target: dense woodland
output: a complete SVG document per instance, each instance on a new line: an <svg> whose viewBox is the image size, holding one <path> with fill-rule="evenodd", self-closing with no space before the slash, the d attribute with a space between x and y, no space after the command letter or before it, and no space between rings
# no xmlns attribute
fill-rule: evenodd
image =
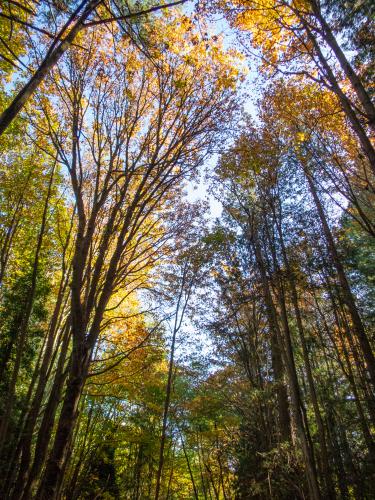
<svg viewBox="0 0 375 500"><path fill-rule="evenodd" d="M375 499L375 6L372 0L212 0L171 2L112 0L2 0L0 4L0 437L0 498L10 500L97 500Z"/></svg>

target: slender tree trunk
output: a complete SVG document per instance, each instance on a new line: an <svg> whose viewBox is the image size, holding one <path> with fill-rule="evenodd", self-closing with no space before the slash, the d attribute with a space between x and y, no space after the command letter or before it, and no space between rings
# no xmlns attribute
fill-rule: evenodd
<svg viewBox="0 0 375 500"><path fill-rule="evenodd" d="M32 402L28 413L26 419L20 442L20 447L19 456L21 456L21 461L19 466L15 489L13 495L14 500L18 499L22 495L22 491L27 483L27 474L31 459L32 438L37 420L40 410L47 382L47 375L51 360L54 345L56 338L56 329L65 290L64 282L62 282L60 287L53 315L50 324L42 362L38 370L38 382ZM68 331L70 327L68 319L65 327ZM62 281L65 281L65 276Z"/></svg>
<svg viewBox="0 0 375 500"><path fill-rule="evenodd" d="M103 0L83 0L75 12L76 16L84 7L83 13L80 16L74 23L66 37L62 38L68 26L65 26L59 34L48 51L44 59L34 74L26 84L19 92L7 109L0 115L0 134L1 136L22 109L49 72L56 64L65 52L70 48L79 32L83 29L85 20L101 2ZM75 17L71 16L71 22L73 23Z"/></svg>
<svg viewBox="0 0 375 500"><path fill-rule="evenodd" d="M326 438L325 428L320 410L312 371L307 347L306 343L302 317L300 310L296 285L293 270L291 269L285 246L280 222L276 221L277 228L280 240L283 258L287 273L291 294L292 303L297 324L297 328L301 344L308 385L318 430L319 440L321 451L323 469L322 472L326 488L326 499L332 499L336 498L333 481L332 480L332 474L329 462Z"/></svg>
<svg viewBox="0 0 375 500"><path fill-rule="evenodd" d="M6 398L5 411L1 421L0 432L0 450L3 450L4 441L6 437L15 400L17 379L21 366L22 358L24 354L24 348L26 343L29 323L32 312L36 290L39 267L39 262L42 245L46 229L48 210L51 194L56 163L55 161L50 175L46 197L43 210L41 224L37 240L32 272L31 279L30 289L27 296L25 307L25 311L19 328L16 355L10 384Z"/></svg>
<svg viewBox="0 0 375 500"><path fill-rule="evenodd" d="M263 292L265 301L268 321L271 332L271 339L272 363L274 373L277 386L277 394L280 430L282 441L288 441L291 439L290 426L290 416L288 406L288 400L287 391L284 382L284 372L281 351L282 349L280 344L281 338L275 309L269 287L268 280L264 265L263 258L255 230L250 238L255 254L257 265L260 272Z"/></svg>
<svg viewBox="0 0 375 500"><path fill-rule="evenodd" d="M80 489L80 485L78 481L81 472L86 459L89 452L86 450L86 446L89 439L90 432L90 428L92 421L93 408L91 405L89 411L87 415L87 423L85 427L83 439L79 443L77 447L78 458L75 463L73 469L69 483L65 486L64 491L64 495L71 500L79 497ZM80 421L81 413L78 418L78 422L75 429L75 435L77 436L81 427ZM85 398L82 398L81 403L81 407L84 408L85 402ZM75 442L76 438L71 441ZM92 426L95 427L95 424Z"/></svg>
<svg viewBox="0 0 375 500"><path fill-rule="evenodd" d="M185 444L181 430L179 428L180 437L183 450L187 465L194 493L194 496L195 500L199 500L198 491L195 482L193 473L191 467L190 461L187 452Z"/></svg>
<svg viewBox="0 0 375 500"><path fill-rule="evenodd" d="M182 269L182 273L174 316L169 364L168 371L168 375L164 405L160 448L158 469L157 474L156 481L155 500L159 499L161 483L162 472L164 460L164 452L168 420L169 408L172 389L174 362L176 339L177 334L181 326L194 282L194 277L187 281L187 275L189 268L189 262L185 261Z"/></svg>
<svg viewBox="0 0 375 500"><path fill-rule="evenodd" d="M168 420L169 408L172 389L174 362L175 347L177 330L177 320L173 331L169 363L168 371L168 375L164 405L163 419L162 424L162 429L160 441L159 461L158 465L158 469L156 479L155 500L159 500L163 466L164 462L164 453ZM178 309L175 314L178 315Z"/></svg>
<svg viewBox="0 0 375 500"><path fill-rule="evenodd" d="M72 355L71 367L68 380L64 399L52 449L46 467L37 495L38 500L55 500L59 493L58 488L59 488L62 471L64 467L67 452L75 422L78 415L78 405L87 374L90 358L90 352L87 345L81 341L75 348Z"/></svg>
<svg viewBox="0 0 375 500"><path fill-rule="evenodd" d="M311 494L313 498L317 500L321 498L317 476L315 460L313 452L313 445L311 440L306 412L301 395L294 358L291 336L288 321L283 290L279 289L280 299L280 309L286 347L286 355L290 386L291 390L291 398L293 405L297 428L307 468Z"/></svg>
<svg viewBox="0 0 375 500"><path fill-rule="evenodd" d="M330 27L327 23L322 15L320 8L316 0L311 0L311 4L315 15L323 29L321 34L324 40L332 50L336 57L344 73L349 80L360 102L367 117L369 123L374 129L375 125L375 107L368 93L364 87L361 80L349 62L337 41Z"/></svg>
<svg viewBox="0 0 375 500"><path fill-rule="evenodd" d="M342 291L343 298L348 308L353 324L353 330L357 338L362 351L373 388L375 390L375 357L365 331L346 276L344 268L339 257L333 237L327 222L323 208L316 190L314 182L310 173L304 167L304 172L313 198L315 203L322 226L328 249L334 266L336 270Z"/></svg>
<svg viewBox="0 0 375 500"><path fill-rule="evenodd" d="M325 72L325 75L330 85L331 90L336 94L343 110L352 126L352 127L358 138L364 153L367 157L373 173L375 174L375 150L370 139L356 113L353 109L351 102L342 90L334 75L334 74L329 64L319 46L319 44L304 20L303 21L308 37L313 44L319 60Z"/></svg>
<svg viewBox="0 0 375 500"><path fill-rule="evenodd" d="M65 366L71 331L67 328L63 338L54 381L43 416L36 441L33 462L23 492L22 500L29 500L29 492L32 491L36 484L45 461L48 447L51 437L53 426L55 421L56 411L59 404L63 387L67 374L67 370Z"/></svg>

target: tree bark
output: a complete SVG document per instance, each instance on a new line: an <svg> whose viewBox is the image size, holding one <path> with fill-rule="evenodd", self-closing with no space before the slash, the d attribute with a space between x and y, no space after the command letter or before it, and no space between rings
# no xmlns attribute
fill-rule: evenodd
<svg viewBox="0 0 375 500"><path fill-rule="evenodd" d="M29 500L29 492L32 491L37 482L41 470L44 464L48 446L52 436L52 430L54 425L57 408L58 408L64 383L67 375L67 370L65 366L70 337L70 329L67 328L63 337L61 348L56 370L54 381L43 416L36 441L33 461L28 476L28 478L23 490L22 499Z"/></svg>
<svg viewBox="0 0 375 500"><path fill-rule="evenodd" d="M319 60L325 72L325 76L329 82L331 90L336 94L338 98L343 110L351 124L353 129L357 136L361 145L362 149L368 160L372 171L375 175L375 150L372 143L352 106L351 102L342 90L338 82L315 37L304 20L302 20L308 36L314 47Z"/></svg>
<svg viewBox="0 0 375 500"><path fill-rule="evenodd" d="M52 187L56 164L56 161L52 168L49 180L46 197L43 209L41 224L37 240L31 278L30 288L27 294L25 306L25 311L22 318L18 333L16 355L10 384L6 397L5 412L2 417L0 429L0 450L2 450L9 426L9 422L15 400L17 379L21 366L22 358L24 355L24 349L27 339L28 329L30 320L32 313L37 285L40 255L42 248L43 239L45 234L47 222L48 209L52 190Z"/></svg>
<svg viewBox="0 0 375 500"><path fill-rule="evenodd" d="M255 253L256 261L261 276L262 288L265 301L268 321L271 333L271 340L270 340L272 355L272 364L277 386L277 394L279 418L280 432L282 441L290 441L291 437L290 416L288 406L288 399L287 392L284 381L284 369L282 361L282 348L280 344L281 336L275 309L272 297L269 288L268 280L259 243L255 233L256 228L250 237L251 242Z"/></svg>
<svg viewBox="0 0 375 500"><path fill-rule="evenodd" d="M324 479L326 490L326 499L332 499L336 498L332 477L332 472L329 462L325 428L320 410L312 371L307 347L301 313L298 301L298 297L294 274L291 268L284 243L282 231L280 223L276 222L278 232L280 240L283 258L287 273L291 294L292 303L297 324L297 328L301 344L304 363L306 371L308 385L318 430L319 441L321 450L322 462L323 467L322 474Z"/></svg>
<svg viewBox="0 0 375 500"><path fill-rule="evenodd" d="M71 364L71 368L67 384L65 396L55 436L53 447L37 494L37 498L41 500L54 500L58 497L62 471L64 466L66 455L74 427L78 414L78 405L83 387L87 376L91 352L86 344L79 343L73 350Z"/></svg>
<svg viewBox="0 0 375 500"><path fill-rule="evenodd" d="M66 25L62 30L57 37L57 46L55 41L47 53L44 59L34 74L13 100L9 106L0 116L0 135L2 135L21 110L44 79L48 73L56 64L62 56L71 46L79 32L83 29L85 21L95 8L100 4L102 0L84 0L75 11L78 13L86 3L87 4L78 20L74 23L67 36L63 40L61 38L66 29Z"/></svg>
<svg viewBox="0 0 375 500"><path fill-rule="evenodd" d="M373 128L375 127L375 107L368 93L364 87L361 80L349 62L337 41L330 27L322 15L321 10L316 0L311 0L311 4L315 15L322 27L322 36L324 40L332 50L336 57L342 69L349 80L362 106L368 120L369 125Z"/></svg>
<svg viewBox="0 0 375 500"><path fill-rule="evenodd" d="M342 290L343 298L348 308L353 324L353 330L357 338L362 351L373 388L375 390L375 358L361 319L348 281L331 232L321 203L312 177L309 171L303 166L304 172L321 222L328 250L332 259L332 262L336 270L340 285Z"/></svg>

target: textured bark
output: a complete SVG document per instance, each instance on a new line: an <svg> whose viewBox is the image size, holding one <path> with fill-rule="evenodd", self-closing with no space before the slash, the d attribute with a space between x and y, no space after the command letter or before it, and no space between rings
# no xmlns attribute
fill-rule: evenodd
<svg viewBox="0 0 375 500"><path fill-rule="evenodd" d="M55 375L54 381L43 416L40 426L35 446L34 457L27 481L24 487L22 496L23 500L28 500L29 496L29 492L33 490L37 483L38 478L44 464L47 451L52 435L52 430L54 425L57 408L59 404L64 383L66 379L67 373L65 366L70 337L70 329L67 328L63 338Z"/></svg>
<svg viewBox="0 0 375 500"><path fill-rule="evenodd" d="M310 434L306 411L302 397L296 369L291 334L289 326L283 283L279 277L281 273L279 267L274 243L271 238L267 226L266 231L274 268L276 272L276 285L282 329L279 329L278 335L283 337L283 345L285 346L284 363L287 369L291 397L291 401L297 430L303 453L307 469L307 476L311 498L317 500L321 498L317 475L313 446L311 439Z"/></svg>
<svg viewBox="0 0 375 500"><path fill-rule="evenodd" d="M329 459L326 436L325 428L320 409L317 395L306 342L302 317L299 305L297 289L293 271L290 265L285 246L280 222L276 220L276 224L281 246L283 258L287 273L287 277L289 284L294 312L297 324L297 328L301 344L304 363L310 395L314 411L318 432L319 442L321 450L322 468L322 474L325 484L325 495L327 499L332 499L336 498Z"/></svg>
<svg viewBox="0 0 375 500"><path fill-rule="evenodd" d="M51 500L57 498L59 494L59 487L61 483L61 478L65 463L65 460L74 427L78 414L78 406L81 394L88 371L90 356L90 352L87 346L81 345L73 350L71 366L64 399L52 449L46 464L46 468L36 497L41 500Z"/></svg>

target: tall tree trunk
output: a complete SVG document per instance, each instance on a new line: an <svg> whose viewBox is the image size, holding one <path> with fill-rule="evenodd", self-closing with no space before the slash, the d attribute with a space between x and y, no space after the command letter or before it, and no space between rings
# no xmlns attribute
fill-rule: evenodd
<svg viewBox="0 0 375 500"><path fill-rule="evenodd" d="M20 439L18 455L21 459L18 471L15 490L13 496L16 500L21 494L23 488L26 484L27 480L27 474L31 459L32 438L37 420L40 410L48 378L47 373L52 359L53 349L56 339L56 332L60 316L65 291L68 284L67 277L63 275L61 281L56 302L48 330L47 337L43 353L43 359L35 374L37 378L37 383L34 395L29 409L27 413ZM70 330L69 319L67 319L66 324L63 329ZM69 334L62 331L62 337Z"/></svg>
<svg viewBox="0 0 375 500"><path fill-rule="evenodd" d="M85 342L81 342L73 348L70 372L63 403L53 445L39 489L36 497L41 500L54 500L58 497L62 471L64 467L66 456L74 427L78 414L78 406L83 387L87 376L91 352Z"/></svg>
<svg viewBox="0 0 375 500"><path fill-rule="evenodd" d="M0 429L0 451L3 449L4 441L6 437L15 400L17 379L21 366L22 358L24 355L24 349L27 339L29 324L32 313L37 284L40 255L42 248L43 239L45 234L47 222L47 218L56 164L56 161L51 170L46 197L43 209L41 224L37 240L31 278L30 288L27 295L25 306L25 311L22 318L18 333L16 352L16 356L9 388L7 392L4 415L2 417Z"/></svg>
<svg viewBox="0 0 375 500"><path fill-rule="evenodd" d="M167 429L169 409L172 388L174 365L174 359L176 342L176 338L182 318L179 319L180 307L182 310L182 315L186 307L181 303L184 290L187 266L186 262L183 272L182 280L179 292L174 318L170 356L168 370L168 374L164 404L161 438L160 439L160 446L158 468L156 479L155 500L159 500L160 493L162 473L164 461L164 453Z"/></svg>
<svg viewBox="0 0 375 500"><path fill-rule="evenodd" d="M332 70L315 37L308 26L304 19L302 20L308 36L314 47L319 60L325 72L325 76L330 84L330 89L335 93L339 100L340 104L360 142L362 149L368 160L373 173L375 174L375 149L362 124L352 106L352 104L341 88Z"/></svg>
<svg viewBox="0 0 375 500"><path fill-rule="evenodd" d="M303 169L315 204L317 209L318 215L322 225L324 235L327 245L328 250L337 273L342 292L343 298L348 308L353 324L353 330L357 338L362 351L373 388L375 390L375 358L361 319L343 266L340 258L330 229L312 177L309 171L304 167Z"/></svg>
<svg viewBox="0 0 375 500"><path fill-rule="evenodd" d="M49 396L40 426L35 446L33 462L29 472L27 481L23 490L22 500L29 500L29 492L33 490L38 480L40 472L44 464L48 446L52 436L52 430L54 425L57 408L58 408L64 383L67 375L67 370L65 366L68 348L71 335L71 330L67 328L63 337L53 385L51 390Z"/></svg>
<svg viewBox="0 0 375 500"><path fill-rule="evenodd" d="M79 32L83 29L85 20L101 2L103 0L83 0L57 36L48 51L44 59L34 74L19 92L8 107L0 116L0 134L1 136L22 109L49 72L56 64L65 52L70 48ZM83 8L84 9L79 18L74 22L75 18ZM63 38L64 35L70 27L69 33Z"/></svg>
<svg viewBox="0 0 375 500"><path fill-rule="evenodd" d="M273 241L268 237L270 249L272 257L273 265L277 275L276 282L277 293L280 310L281 323L285 348L285 363L287 370L293 411L299 438L301 445L307 469L307 476L311 497L317 500L321 498L316 469L313 446L311 439L305 406L303 402L295 364L291 334L289 325L283 284L281 280L279 267ZM280 328L277 335L281 336Z"/></svg>
<svg viewBox="0 0 375 500"><path fill-rule="evenodd" d="M270 290L267 276L259 243L257 237L255 229L250 237L254 251L258 268L261 276L262 288L265 301L268 321L271 333L271 340L270 340L272 355L272 362L275 379L277 386L277 394L280 430L282 440L288 441L291 439L290 422L290 416L288 406L288 399L287 392L284 381L284 369L282 361L282 348L280 344L281 338L277 317Z"/></svg>
<svg viewBox="0 0 375 500"><path fill-rule="evenodd" d="M164 453L166 437L167 429L170 400L172 388L172 384L174 363L174 358L176 335L177 332L175 328L173 332L168 371L168 375L164 405L161 438L160 436L160 445L159 458L158 469L156 479L155 500L159 500L160 493L162 473L164 461Z"/></svg>
<svg viewBox="0 0 375 500"><path fill-rule="evenodd" d="M321 25L322 29L321 34L324 40L332 50L336 57L344 73L351 83L353 89L357 95L358 99L361 104L366 115L369 123L374 129L375 125L375 107L368 93L364 87L361 80L349 62L345 54L338 43L330 27L322 15L320 7L316 0L310 0L315 15Z"/></svg>
<svg viewBox="0 0 375 500"><path fill-rule="evenodd" d="M182 446L187 465L191 482L193 487L194 495L195 500L199 500L198 491L195 482L193 473L191 467L190 461L187 452L185 444L181 430L179 428L179 432Z"/></svg>
<svg viewBox="0 0 375 500"><path fill-rule="evenodd" d="M325 428L321 414L312 371L306 342L301 312L300 310L296 284L293 271L291 268L286 250L280 221L276 221L276 224L281 246L284 264L286 268L289 285L294 312L297 324L297 328L301 344L304 363L310 395L314 411L318 432L323 467L322 474L325 483L327 500L336 498L332 478L332 474L329 462Z"/></svg>
<svg viewBox="0 0 375 500"><path fill-rule="evenodd" d="M259 240L259 230L256 223L250 220L251 233L249 235L254 251L257 265L260 273L262 286L266 307L269 324L274 332L282 349L288 376L291 393L291 399L294 412L297 429L307 469L307 477L311 499L318 500L321 498L317 477L311 442L309 444L308 425L306 415L300 393L299 386L294 360L290 333L286 311L285 302L282 289L278 283L278 292L281 310L281 317L284 335L282 335L278 322L277 314L270 290L270 285ZM275 269L278 269L274 248L271 248L271 254Z"/></svg>

